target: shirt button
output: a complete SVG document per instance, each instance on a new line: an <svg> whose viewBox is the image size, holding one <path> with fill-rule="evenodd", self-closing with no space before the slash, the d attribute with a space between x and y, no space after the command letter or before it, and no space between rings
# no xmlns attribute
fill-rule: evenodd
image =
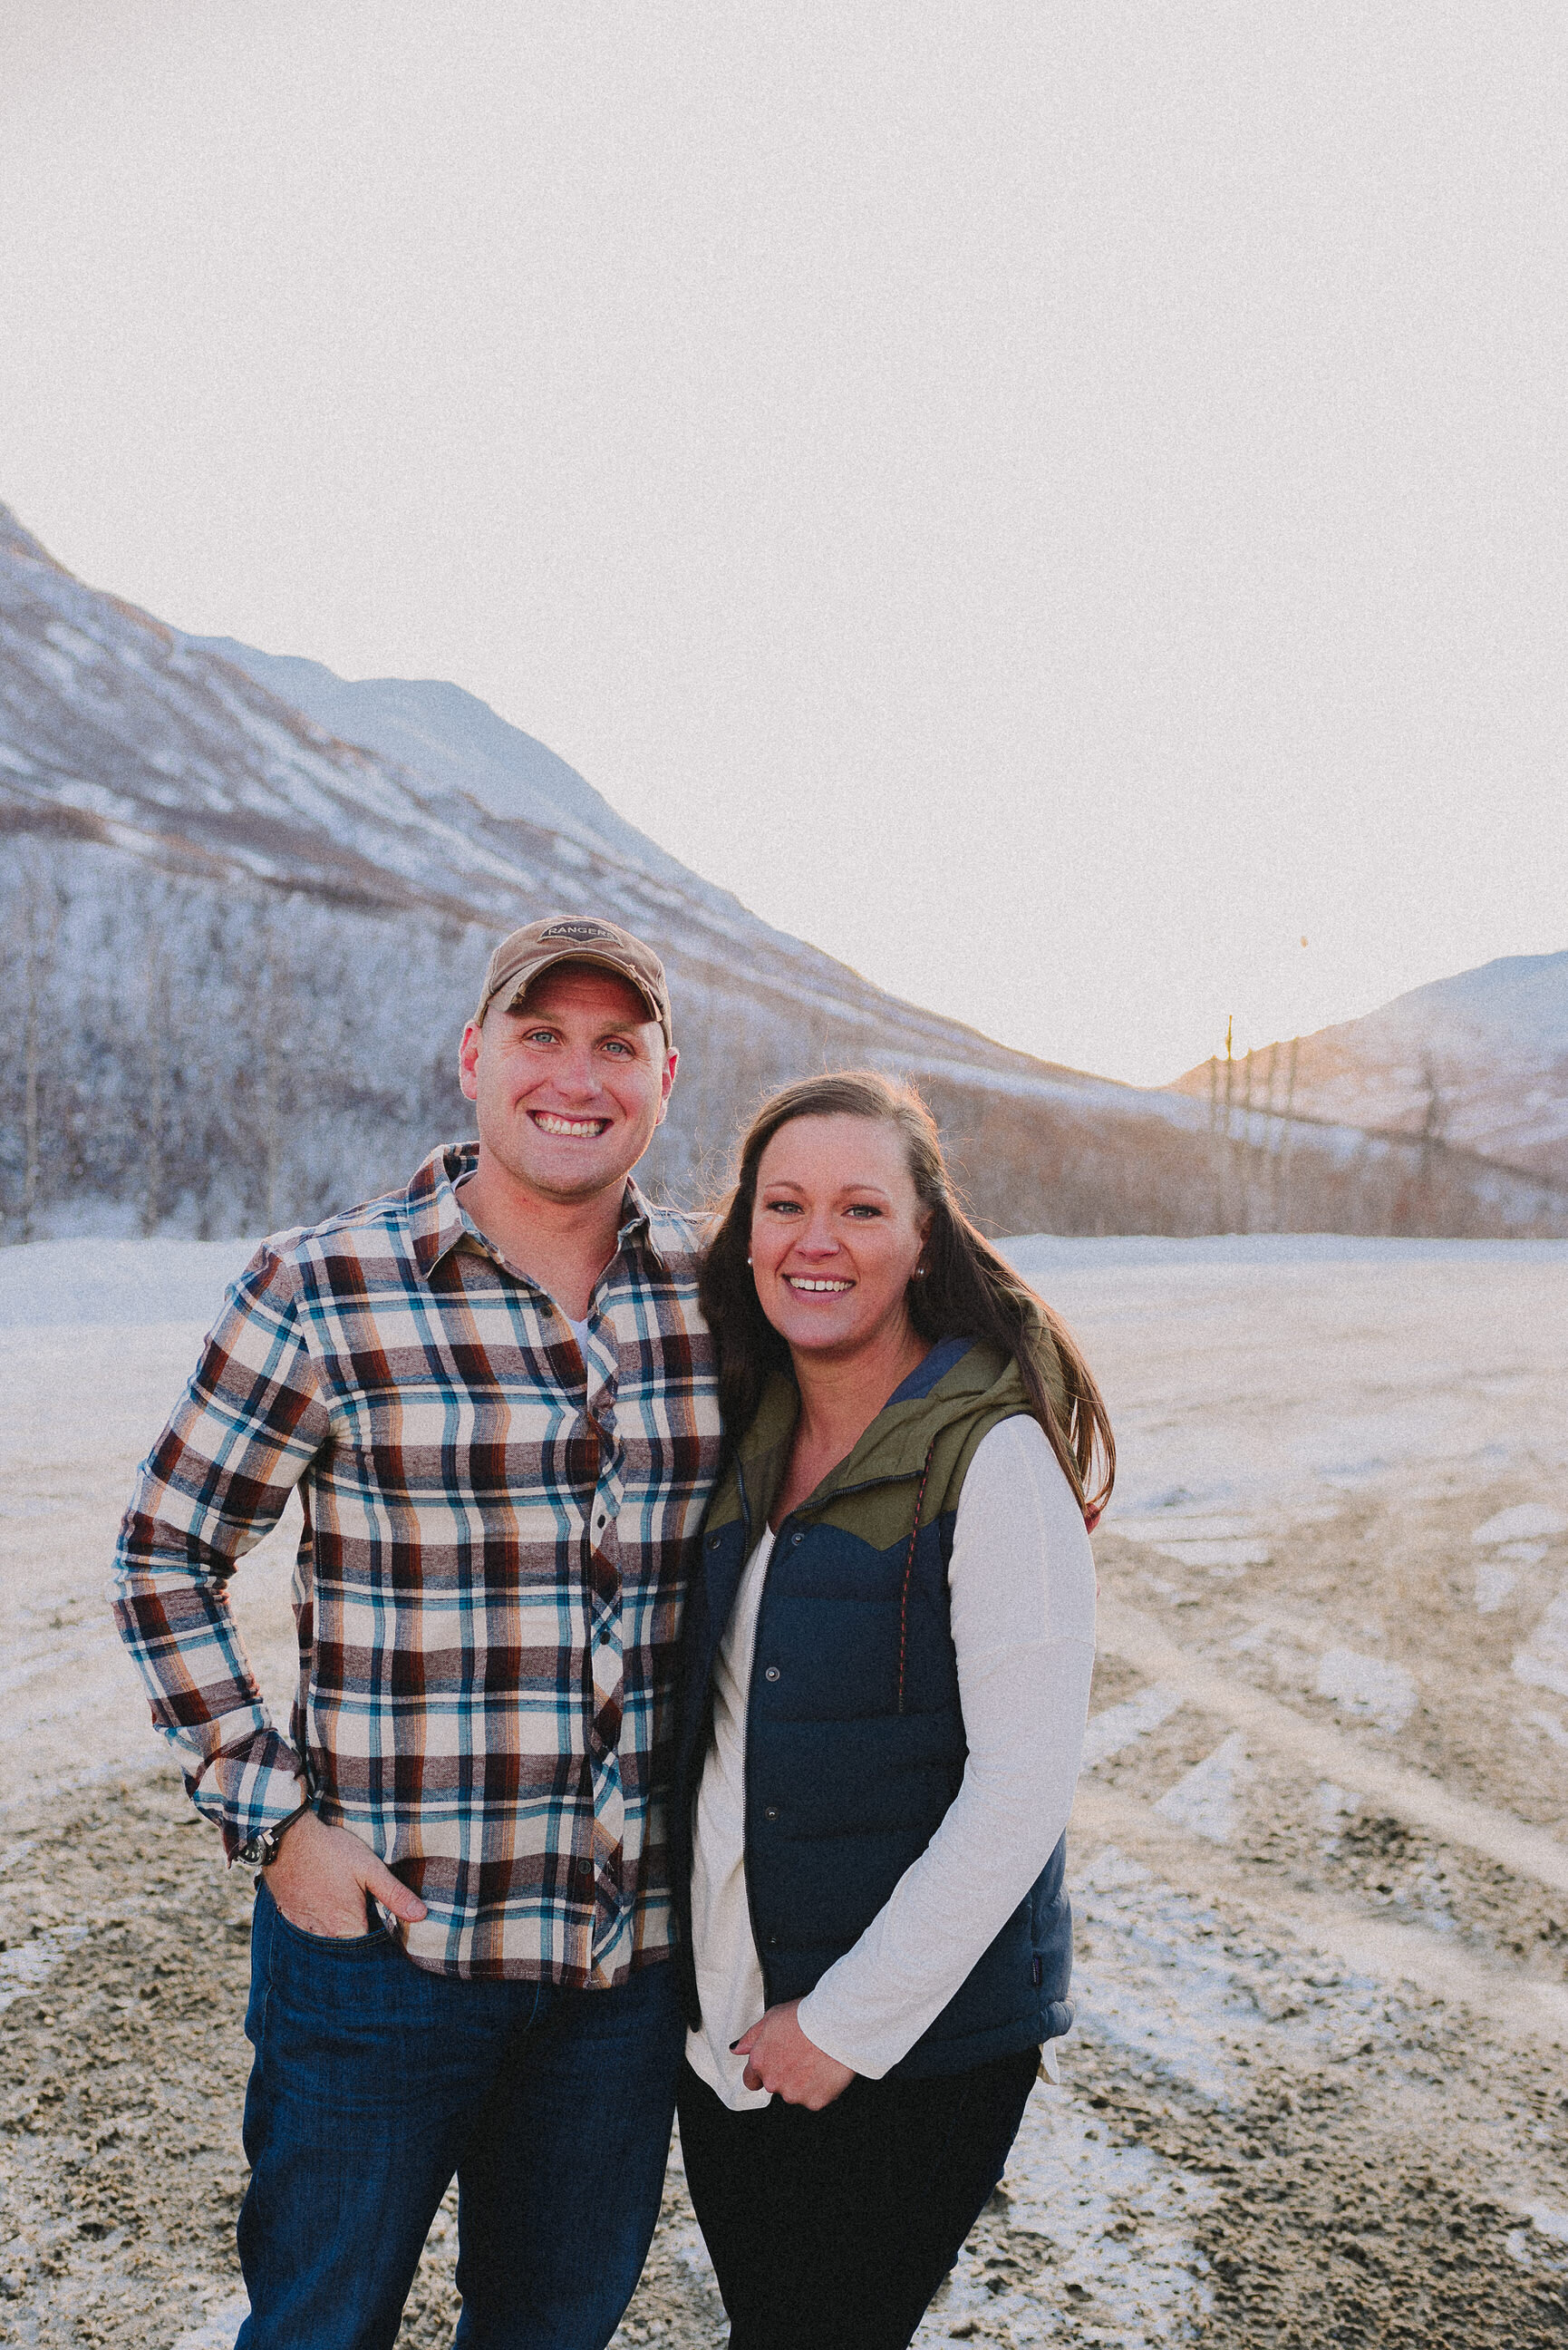
<svg viewBox="0 0 1568 2350"><path fill-rule="evenodd" d="M763 1677L765 1680L771 1683L777 1682L780 1678L780 1669L775 1664L765 1669Z"/></svg>

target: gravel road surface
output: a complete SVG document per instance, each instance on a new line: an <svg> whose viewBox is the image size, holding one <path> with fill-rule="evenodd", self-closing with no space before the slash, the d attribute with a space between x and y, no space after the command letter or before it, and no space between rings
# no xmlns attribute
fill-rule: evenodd
<svg viewBox="0 0 1568 2350"><path fill-rule="evenodd" d="M1117 1510L1096 1535L1103 1616L1091 1744L1073 1831L1080 2022L1033 2099L1005 2179L919 2340L1320 2349L1320 2345L1560 2345L1568 2336L1568 1263L1528 1251L1194 1263L1079 1263L1057 1251L1046 1281L1105 1378L1124 1448ZM13 1274L0 1375L0 2342L227 2350L244 2305L234 2261L250 1883L223 1871L157 1750L102 1612L103 1573L132 1467L194 1352L196 1324L156 1319L83 1326L16 1313ZM675 2156L655 2255L618 2340L697 2350L726 2337ZM270 1693L284 1699L291 1672L286 1526L236 1579L236 1607ZM450 2341L455 2241L448 2210L433 2230L401 2341Z"/></svg>

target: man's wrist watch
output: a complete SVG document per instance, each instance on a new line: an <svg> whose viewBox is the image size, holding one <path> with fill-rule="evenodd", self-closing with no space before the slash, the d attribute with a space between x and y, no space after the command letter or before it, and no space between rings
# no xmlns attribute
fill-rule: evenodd
<svg viewBox="0 0 1568 2350"><path fill-rule="evenodd" d="M244 1863L265 1868L275 1860L285 1834L304 1813L312 1807L306 1802L281 1822L258 1831L238 1847L236 1857Z"/></svg>

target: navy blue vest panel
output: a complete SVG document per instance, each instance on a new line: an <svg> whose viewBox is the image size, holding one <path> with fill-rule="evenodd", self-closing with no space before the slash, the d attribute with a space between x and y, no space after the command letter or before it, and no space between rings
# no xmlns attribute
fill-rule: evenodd
<svg viewBox="0 0 1568 2350"><path fill-rule="evenodd" d="M946 1583L955 1521L951 1509L922 1529L916 1544L905 1619L899 1622L909 1535L882 1550L830 1521L784 1523L773 1550L759 1617L747 1723L746 1876L768 2004L804 1996L883 1908L900 1877L926 1848L960 1789L967 1756ZM1066 2032L1070 2023L1071 1914L1064 1884L1064 1838L1033 1887L940 2015L894 2071L906 2078L953 2073ZM684 1943L689 1947L690 1818L706 1744L711 1667L744 1565L749 1529L739 1521L707 1537L690 1606L672 1838ZM904 1658L904 1699L898 1704L900 1643Z"/></svg>

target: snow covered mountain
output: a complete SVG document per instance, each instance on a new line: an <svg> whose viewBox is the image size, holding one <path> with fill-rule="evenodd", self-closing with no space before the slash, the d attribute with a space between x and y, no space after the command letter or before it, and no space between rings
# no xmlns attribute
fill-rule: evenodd
<svg viewBox="0 0 1568 2350"><path fill-rule="evenodd" d="M186 645L219 655L336 738L376 752L431 783L472 796L493 816L526 820L596 851L605 850L666 881L690 883L693 877L659 846L622 818L578 773L543 743L506 722L475 696L451 682L389 679L348 681L322 664L301 657L269 654L228 638L185 638Z"/></svg>
<svg viewBox="0 0 1568 2350"><path fill-rule="evenodd" d="M1283 1103L1293 1048L1296 1066L1290 1104L1295 1115L1439 1141L1568 1184L1568 951L1547 955L1504 958L1411 991L1371 1014L1253 1055L1251 1071L1232 1070L1233 1097L1244 1088L1262 1104L1270 1054L1274 1057L1276 1098ZM1208 1063L1176 1081L1180 1091L1207 1097L1210 1081Z"/></svg>
<svg viewBox="0 0 1568 2350"><path fill-rule="evenodd" d="M814 1068L868 1064L915 1077L957 1147L978 1211L993 1230L1188 1232L1258 1220L1325 1229L1568 1230L1568 1200L1470 1170L1358 1134L1272 1118L1217 1131L1203 1104L1172 1089L1142 1091L1032 1059L881 991L846 966L767 925L628 826L566 763L454 686L388 681L348 684L317 665L190 638L74 577L0 507L0 1238L78 1229L234 1232L319 1213L401 1177L436 1138L468 1128L452 1075L454 1045L490 945L511 926L554 909L596 908L646 935L667 959L682 1052L681 1078L649 1173L678 1194L712 1188L739 1124L764 1090Z"/></svg>
<svg viewBox="0 0 1568 2350"><path fill-rule="evenodd" d="M216 1230L308 1211L394 1177L438 1135L467 1125L451 1075L453 1046L490 943L512 925L555 908L603 910L652 940L670 965L684 1067L658 1172L681 1190L714 1178L738 1120L765 1088L805 1069L866 1061L918 1074L961 1131L1013 1101L1100 1117L1108 1104L1164 1136L1191 1125L1184 1106L1041 1064L887 994L842 964L766 925L628 827L566 764L455 688L344 683L321 668L236 650L234 660L77 580L0 509L0 815L7 917L0 961L0 1100L6 1111L0 1204L30 1229L46 1204L135 1198L137 1219ZM1040 1142L996 1117L981 1195L1004 1222L1008 1187L1039 1190ZM280 699L274 678L313 707Z"/></svg>

